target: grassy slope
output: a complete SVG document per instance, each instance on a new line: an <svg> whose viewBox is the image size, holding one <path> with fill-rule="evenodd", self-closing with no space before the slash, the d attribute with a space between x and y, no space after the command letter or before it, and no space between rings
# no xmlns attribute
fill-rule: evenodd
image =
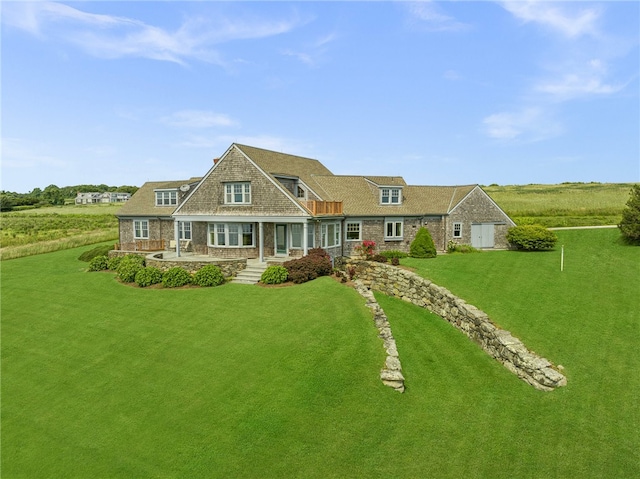
<svg viewBox="0 0 640 479"><path fill-rule="evenodd" d="M521 382L445 322L403 302L380 298L393 324L409 389L403 396L381 385L376 377L384 356L362 299L328 277L297 287L266 289L235 284L212 289L142 290L120 285L107 273L84 273L78 249L2 263L2 477L492 477L636 477L640 474L637 424L638 370L638 249L618 246L616 230L559 232L566 249L566 271L560 274L558 253L529 254L502 252L442 257L421 262L433 278L483 309L540 353L565 366L570 385L552 393L542 393Z"/></svg>

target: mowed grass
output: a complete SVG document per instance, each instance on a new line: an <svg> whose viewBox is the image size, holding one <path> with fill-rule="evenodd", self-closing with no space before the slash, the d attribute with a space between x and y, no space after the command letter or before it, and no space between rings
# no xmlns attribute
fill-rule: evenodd
<svg viewBox="0 0 640 479"><path fill-rule="evenodd" d="M483 188L517 224L527 224L536 223L551 227L610 225L619 223L622 211L629 197L632 183L565 183L561 184L543 185L537 184L500 186L494 185Z"/></svg>
<svg viewBox="0 0 640 479"><path fill-rule="evenodd" d="M77 258L83 248L5 262L2 267L2 477L137 477L314 477L475 477L498 478L529 477L638 477L640 473L637 400L639 389L638 329L639 249L619 245L617 230L559 231L565 249L566 271L559 273L559 253L492 252L475 255L449 255L430 260L403 260L484 310L533 349L566 368L569 386L548 394L524 384L443 320L405 302L378 296L396 335L408 389L403 395L381 385L377 376L385 358L364 301L352 290L328 278L282 289L228 284L214 289L148 290L120 285L110 273L86 273Z"/></svg>

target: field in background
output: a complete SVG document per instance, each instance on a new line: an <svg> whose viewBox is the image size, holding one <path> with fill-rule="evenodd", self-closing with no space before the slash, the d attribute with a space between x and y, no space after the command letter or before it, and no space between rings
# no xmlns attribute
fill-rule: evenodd
<svg viewBox="0 0 640 479"><path fill-rule="evenodd" d="M540 224L547 227L591 226L619 224L621 213L629 197L632 183L611 184L607 183L564 183L555 185L539 185L535 184L525 185L499 186L495 185L482 187L510 217L518 224Z"/></svg>
<svg viewBox="0 0 640 479"><path fill-rule="evenodd" d="M640 438L637 399L640 394L637 291L640 287L640 247L623 246L615 229L558 231L565 248L565 271L560 271L560 251L533 253L502 251L472 255L441 255L432 260L401 260L482 309L538 353L563 366L569 385L549 393L538 391L517 378L447 322L404 301L378 295L392 325L408 387L403 395L381 385L378 374L385 360L382 345L363 299L353 290L327 277L300 285L276 288L229 284L216 288L149 290L122 285L109 273L87 273L78 255L89 247L3 263L2 307L2 477L209 478L223 477L376 478L640 478Z"/></svg>

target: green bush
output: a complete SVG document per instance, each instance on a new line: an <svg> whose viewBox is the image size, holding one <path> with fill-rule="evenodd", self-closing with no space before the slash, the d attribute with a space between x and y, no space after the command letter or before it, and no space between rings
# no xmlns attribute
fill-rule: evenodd
<svg viewBox="0 0 640 479"><path fill-rule="evenodd" d="M534 251L546 250L553 249L558 238L555 233L540 225L522 225L509 228L506 239L519 250Z"/></svg>
<svg viewBox="0 0 640 479"><path fill-rule="evenodd" d="M206 265L197 271L193 276L192 280L193 284L203 287L209 287L221 285L225 282L225 279L221 269L215 265Z"/></svg>
<svg viewBox="0 0 640 479"><path fill-rule="evenodd" d="M86 262L90 262L94 258L100 256L107 256L109 251L113 250L113 245L109 244L101 245L89 250L82 253L78 258L78 260Z"/></svg>
<svg viewBox="0 0 640 479"><path fill-rule="evenodd" d="M146 287L154 284L158 284L162 282L163 275L161 270L157 268L153 267L146 267L141 269L136 273L135 278L135 282L138 286L142 287Z"/></svg>
<svg viewBox="0 0 640 479"><path fill-rule="evenodd" d="M191 274L182 268L177 266L171 268L164 272L163 276L162 281L163 286L170 288L184 286L189 284L192 282L192 278Z"/></svg>
<svg viewBox="0 0 640 479"><path fill-rule="evenodd" d="M408 254L404 252L397 250L389 250L387 251L381 251L380 254L384 256L388 259L390 260L394 258L399 258L397 259L408 257Z"/></svg>
<svg viewBox="0 0 640 479"><path fill-rule="evenodd" d="M107 265L107 269L111 270L112 271L116 271L123 257L119 256L113 256L108 259Z"/></svg>
<svg viewBox="0 0 640 479"><path fill-rule="evenodd" d="M626 241L633 244L640 244L640 185L634 185L631 190L630 195L625 207L622 212L622 218L618 227Z"/></svg>
<svg viewBox="0 0 640 479"><path fill-rule="evenodd" d="M447 245L447 251L450 253L475 253L482 251L470 245L466 244L459 244L452 240L450 240Z"/></svg>
<svg viewBox="0 0 640 479"><path fill-rule="evenodd" d="M282 266L277 265L268 266L262 275L260 281L265 284L280 284L285 282L288 278L288 273L287 269Z"/></svg>
<svg viewBox="0 0 640 479"><path fill-rule="evenodd" d="M89 271L103 271L108 269L108 259L106 255L101 255L93 258L89 261Z"/></svg>
<svg viewBox="0 0 640 479"><path fill-rule="evenodd" d="M136 255L128 255L123 257L119 263L116 270L117 276L122 282L127 283L131 283L135 282L136 275L140 270L144 268L144 258Z"/></svg>
<svg viewBox="0 0 640 479"><path fill-rule="evenodd" d="M427 228L421 227L418 231L415 238L410 246L410 256L414 258L433 258L437 256L435 245L430 233Z"/></svg>

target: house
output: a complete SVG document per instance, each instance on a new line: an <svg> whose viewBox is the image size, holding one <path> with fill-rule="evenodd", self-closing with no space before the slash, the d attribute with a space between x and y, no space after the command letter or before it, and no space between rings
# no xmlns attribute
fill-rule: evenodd
<svg viewBox="0 0 640 479"><path fill-rule="evenodd" d="M175 250L178 255L186 251L222 259L255 258L263 262L268 256L301 257L314 247L322 247L333 257L352 254L354 247L366 240L375 240L378 249L407 251L419 228L424 225L429 229L438 249L445 250L449 240L482 248L507 248L506 231L515 224L478 185L456 186L410 186L399 176L335 176L320 161L234 143L203 177L189 180L145 183L118 212L121 246L147 241L161 241L160 249Z"/></svg>
<svg viewBox="0 0 640 479"><path fill-rule="evenodd" d="M128 201L131 196L129 193L117 192L78 192L75 201L76 204L87 204L110 203L120 203Z"/></svg>

